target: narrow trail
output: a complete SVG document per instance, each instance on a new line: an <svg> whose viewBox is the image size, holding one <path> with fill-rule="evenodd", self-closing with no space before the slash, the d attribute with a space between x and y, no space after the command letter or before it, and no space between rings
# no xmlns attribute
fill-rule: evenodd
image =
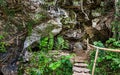
<svg viewBox="0 0 120 75"><path fill-rule="evenodd" d="M73 67L73 75L91 75L90 72L91 71L87 68L88 64L86 62L88 61L89 57L88 52L84 51L86 50L81 50L81 51L76 53L76 56L72 58L73 64L74 62Z"/></svg>
<svg viewBox="0 0 120 75"><path fill-rule="evenodd" d="M81 50L74 52L75 54L75 56L74 56L70 59L73 64L73 75L91 75L90 72L91 71L87 68L88 66L88 64L86 63L89 59L89 51L85 50ZM68 51L59 50L59 53L58 50L56 50L58 51L54 50L51 52L48 53L56 53L57 52L59 56L66 55L64 56L69 55L72 54ZM73 52L72 51L72 53L73 53Z"/></svg>

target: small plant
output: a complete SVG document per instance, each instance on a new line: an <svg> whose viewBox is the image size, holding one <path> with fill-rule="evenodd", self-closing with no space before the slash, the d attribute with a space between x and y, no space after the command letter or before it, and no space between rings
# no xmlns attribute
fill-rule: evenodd
<svg viewBox="0 0 120 75"><path fill-rule="evenodd" d="M40 39L39 45L39 49L43 51L45 51L52 50L54 45L54 36L51 34L49 34L49 37L44 37Z"/></svg>
<svg viewBox="0 0 120 75"><path fill-rule="evenodd" d="M6 52L6 47L5 49L6 43L4 42L0 42L0 52ZM4 38L1 34L0 36L0 41Z"/></svg>
<svg viewBox="0 0 120 75"><path fill-rule="evenodd" d="M53 35L51 34L50 33L48 37L44 37L40 39L39 45L39 49L43 51L47 51L46 52L49 50L53 50L51 49L57 50L61 50L70 48L69 47L69 45L67 40L63 40L65 39L61 36L57 36L56 42Z"/></svg>
<svg viewBox="0 0 120 75"><path fill-rule="evenodd" d="M55 44L55 49L59 50L62 49L68 49L69 47L68 41L63 39L63 37L62 36L58 36L56 41Z"/></svg>

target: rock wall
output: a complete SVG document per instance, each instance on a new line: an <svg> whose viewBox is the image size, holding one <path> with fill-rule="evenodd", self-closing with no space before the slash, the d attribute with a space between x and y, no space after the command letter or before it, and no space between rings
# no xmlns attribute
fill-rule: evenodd
<svg viewBox="0 0 120 75"><path fill-rule="evenodd" d="M18 58L23 54L25 49L29 46L33 44L38 41L41 37L46 36L50 33L51 33L55 36L59 34L60 35L64 36L65 39L69 40L72 49L77 47L82 49L86 49L85 42L86 38L90 39L90 42L100 40L104 42L106 40L112 35L111 30L111 22L113 19L114 10L113 8L109 9L107 13L101 12L105 10L104 4L104 0L56 0L5 0L7 1L2 0L0 6L0 35L4 36L3 40L6 44L7 53L0 53L0 68L2 72L4 75L8 75L7 72L10 71L11 75L16 75L17 63ZM11 71L15 72L15 74L12 74ZM16 69L9 69L11 68L15 68L16 66ZM3 70L6 69L5 71Z"/></svg>

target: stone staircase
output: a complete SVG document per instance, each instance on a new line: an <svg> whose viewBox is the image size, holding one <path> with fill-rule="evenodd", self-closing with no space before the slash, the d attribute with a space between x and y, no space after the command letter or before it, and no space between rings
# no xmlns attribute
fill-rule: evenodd
<svg viewBox="0 0 120 75"><path fill-rule="evenodd" d="M81 54L76 56L72 58L73 64L74 62L73 67L73 75L91 75L90 72L91 71L87 68L88 66L89 65L85 63L88 61L88 56L85 56L87 55L82 53L82 56Z"/></svg>
<svg viewBox="0 0 120 75"><path fill-rule="evenodd" d="M91 75L90 72L90 70L86 67L89 65L85 63L87 62L89 58L89 53L85 51L87 50L82 50L80 51L75 53L76 55L75 56L71 58L71 62L73 63L73 75ZM69 55L70 53L67 51L60 50L59 49L59 53L58 50L56 51L55 51L48 52L53 54L54 53L58 53L61 54L59 56L65 55Z"/></svg>

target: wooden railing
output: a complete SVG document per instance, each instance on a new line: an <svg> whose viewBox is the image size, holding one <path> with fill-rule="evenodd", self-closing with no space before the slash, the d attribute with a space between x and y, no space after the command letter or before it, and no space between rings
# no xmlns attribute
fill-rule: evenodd
<svg viewBox="0 0 120 75"><path fill-rule="evenodd" d="M96 50L95 59L94 60L94 64L92 70L92 75L94 75L95 68L97 59L99 52L99 50L109 51L116 52L120 52L120 50L118 49L114 49L104 48L93 45L89 44L88 40L87 43L88 48L92 47L93 48Z"/></svg>

